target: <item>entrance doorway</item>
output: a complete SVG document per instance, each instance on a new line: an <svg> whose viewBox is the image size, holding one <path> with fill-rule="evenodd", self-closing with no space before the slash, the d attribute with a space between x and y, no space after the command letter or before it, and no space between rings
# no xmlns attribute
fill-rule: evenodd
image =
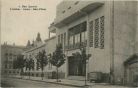
<svg viewBox="0 0 138 88"><path fill-rule="evenodd" d="M68 56L68 65L69 75L72 76L85 76L86 67L84 63L82 63L81 59L73 57L74 56L70 56L69 58Z"/></svg>
<svg viewBox="0 0 138 88"><path fill-rule="evenodd" d="M126 84L134 86L138 86L138 55L136 54L133 55L124 62L125 68L125 73L124 71L125 75L124 73L125 79L126 80L124 80Z"/></svg>

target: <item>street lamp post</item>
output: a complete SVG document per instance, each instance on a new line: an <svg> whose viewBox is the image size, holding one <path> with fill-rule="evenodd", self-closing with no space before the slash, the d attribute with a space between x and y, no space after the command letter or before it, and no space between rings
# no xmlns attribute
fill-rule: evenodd
<svg viewBox="0 0 138 88"><path fill-rule="evenodd" d="M87 86L87 66L88 60L86 60L85 63L85 69L86 67L85 74L85 86Z"/></svg>

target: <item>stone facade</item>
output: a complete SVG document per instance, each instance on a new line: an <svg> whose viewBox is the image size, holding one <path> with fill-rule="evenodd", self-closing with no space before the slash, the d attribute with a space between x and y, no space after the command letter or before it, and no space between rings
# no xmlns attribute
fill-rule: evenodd
<svg viewBox="0 0 138 88"><path fill-rule="evenodd" d="M137 34L136 35L137 27L137 16L138 18L137 13L137 8L136 8L138 4L136 1L129 2L117 1L119 2L114 2L114 7L113 12L114 12L113 16L114 14L113 22L114 20L113 26L114 24L114 34L113 38L114 36L113 42L114 40L114 74L115 80L118 84L118 82L122 82L123 84L124 76L124 68L123 64L125 60L126 61L129 57L135 53L135 38Z"/></svg>
<svg viewBox="0 0 138 88"><path fill-rule="evenodd" d="M14 69L13 66L13 61L18 58L16 57L20 54L22 54L25 48L24 46L10 45L6 44L8 43L3 43L5 44L1 45L1 65L2 63L1 67L2 65L1 70L1 74L2 76L6 76L19 75L20 70L18 69Z"/></svg>

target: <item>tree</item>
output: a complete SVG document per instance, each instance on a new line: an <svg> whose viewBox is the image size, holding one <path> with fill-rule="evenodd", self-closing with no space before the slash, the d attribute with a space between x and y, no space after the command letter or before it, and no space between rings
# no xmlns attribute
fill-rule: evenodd
<svg viewBox="0 0 138 88"><path fill-rule="evenodd" d="M42 73L42 79L43 81L43 76L44 76L43 72L44 68L48 63L48 61L45 50L43 50L41 54L40 62L40 66Z"/></svg>
<svg viewBox="0 0 138 88"><path fill-rule="evenodd" d="M25 70L27 71L28 66L29 68L28 64L29 60L26 56L25 61Z"/></svg>
<svg viewBox="0 0 138 88"><path fill-rule="evenodd" d="M13 63L13 68L16 69L20 69L21 71L20 75L22 76L23 72L24 72L23 69L25 66L25 60L23 55L20 54L16 57L18 58L14 60Z"/></svg>
<svg viewBox="0 0 138 88"><path fill-rule="evenodd" d="M80 49L81 51L81 60L83 65L84 63L85 73L85 85L88 85L86 84L87 74L86 69L87 61L87 59L88 61L91 56L91 54L86 54L86 48L85 47Z"/></svg>
<svg viewBox="0 0 138 88"><path fill-rule="evenodd" d="M57 72L57 83L58 81L58 68L64 64L65 62L65 55L63 54L62 45L63 44L60 44L56 46L56 48L55 53L54 51L51 59L50 62L53 66L56 66Z"/></svg>
<svg viewBox="0 0 138 88"><path fill-rule="evenodd" d="M29 58L26 58L25 60L25 64L26 70L29 69L29 80L30 78L30 70L32 69L33 71L34 67L34 61L31 56L30 54Z"/></svg>
<svg viewBox="0 0 138 88"><path fill-rule="evenodd" d="M36 61L37 59L36 64L36 69L39 70L40 68L40 66L39 61L40 63L39 58L39 53L36 57Z"/></svg>
<svg viewBox="0 0 138 88"><path fill-rule="evenodd" d="M40 69L41 69L42 73L41 76L43 81L44 73L43 72L44 68L48 63L48 61L45 50L41 51L43 52L39 52L36 58L37 58L37 70Z"/></svg>
<svg viewBox="0 0 138 88"><path fill-rule="evenodd" d="M33 71L34 67L34 61L31 56L31 54L28 62L29 72L29 80L30 78L30 70L32 69Z"/></svg>

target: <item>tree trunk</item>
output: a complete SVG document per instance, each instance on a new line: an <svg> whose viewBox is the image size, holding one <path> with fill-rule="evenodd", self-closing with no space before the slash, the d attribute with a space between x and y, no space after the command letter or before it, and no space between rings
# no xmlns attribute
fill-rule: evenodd
<svg viewBox="0 0 138 88"><path fill-rule="evenodd" d="M23 77L23 68L21 68L21 75L20 73L22 79Z"/></svg>
<svg viewBox="0 0 138 88"><path fill-rule="evenodd" d="M42 75L41 76L43 81L43 69L42 71Z"/></svg>
<svg viewBox="0 0 138 88"><path fill-rule="evenodd" d="M87 75L86 66L87 64L85 59L85 87L87 84Z"/></svg>
<svg viewBox="0 0 138 88"><path fill-rule="evenodd" d="M58 66L57 68L57 83L58 81Z"/></svg>
<svg viewBox="0 0 138 88"><path fill-rule="evenodd" d="M29 71L29 80L30 78L30 69Z"/></svg>

